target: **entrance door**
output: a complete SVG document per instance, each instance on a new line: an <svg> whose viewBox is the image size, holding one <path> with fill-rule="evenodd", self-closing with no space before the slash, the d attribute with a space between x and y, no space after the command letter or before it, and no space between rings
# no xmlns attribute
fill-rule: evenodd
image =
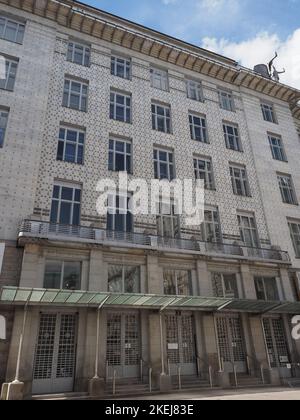
<svg viewBox="0 0 300 420"><path fill-rule="evenodd" d="M191 314L170 314L165 317L166 327L167 350L168 364L171 375L177 375L179 365L181 368L181 375L195 375L197 372L195 349L195 338L194 319Z"/></svg>
<svg viewBox="0 0 300 420"><path fill-rule="evenodd" d="M68 392L73 392L76 357L76 344L77 318L75 314L41 314L40 319L39 331L35 355L33 378L33 383L32 394L46 394Z"/></svg>
<svg viewBox="0 0 300 420"><path fill-rule="evenodd" d="M217 324L218 340L220 355L223 361L224 365L224 370L227 372L233 372L233 363L236 367L238 372L243 373L247 372L246 356L243 336L242 331L242 325L240 317L218 317L216 320Z"/></svg>
<svg viewBox="0 0 300 420"><path fill-rule="evenodd" d="M269 357L270 363L272 368L279 368L283 376L287 377L291 376L291 369L287 369L287 366L290 362L290 357L284 327L283 320L280 318L264 318L263 323L264 327L264 331Z"/></svg>
<svg viewBox="0 0 300 420"><path fill-rule="evenodd" d="M108 374L109 378L113 376L113 371L116 370L118 377L131 378L137 378L140 373L141 350L140 327L140 319L138 313L128 313L124 314L120 313L109 313L107 319L107 362L109 369Z"/></svg>

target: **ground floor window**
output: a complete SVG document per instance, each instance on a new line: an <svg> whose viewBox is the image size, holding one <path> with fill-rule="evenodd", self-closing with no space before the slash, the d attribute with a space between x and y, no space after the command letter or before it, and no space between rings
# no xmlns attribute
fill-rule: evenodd
<svg viewBox="0 0 300 420"><path fill-rule="evenodd" d="M118 293L140 293L141 289L140 284L140 267L136 266L109 265L108 272L108 291Z"/></svg>
<svg viewBox="0 0 300 420"><path fill-rule="evenodd" d="M54 261L50 260L46 261L44 279L44 288L49 289L61 289L76 290L80 290L81 284L81 262L73 261Z"/></svg>
<svg viewBox="0 0 300 420"><path fill-rule="evenodd" d="M212 278L213 292L214 296L224 298L239 298L236 275L234 274L230 274L212 273Z"/></svg>
<svg viewBox="0 0 300 420"><path fill-rule="evenodd" d="M192 295L192 291L191 272L184 270L164 270L164 294L169 295L186 295L184 296Z"/></svg>
<svg viewBox="0 0 300 420"><path fill-rule="evenodd" d="M286 367L290 363L290 359L288 347L283 321L281 318L264 318L263 323L264 331L270 364L272 368L281 367Z"/></svg>

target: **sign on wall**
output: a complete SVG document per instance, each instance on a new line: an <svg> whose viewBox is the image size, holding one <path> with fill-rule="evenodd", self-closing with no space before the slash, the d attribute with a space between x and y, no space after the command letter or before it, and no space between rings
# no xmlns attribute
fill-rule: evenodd
<svg viewBox="0 0 300 420"><path fill-rule="evenodd" d="M5 247L5 243L0 243L0 273L1 275L3 260Z"/></svg>

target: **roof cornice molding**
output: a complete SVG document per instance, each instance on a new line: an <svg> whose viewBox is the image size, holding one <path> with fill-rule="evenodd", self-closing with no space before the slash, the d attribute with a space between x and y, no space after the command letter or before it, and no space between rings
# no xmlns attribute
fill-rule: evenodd
<svg viewBox="0 0 300 420"><path fill-rule="evenodd" d="M52 20L63 26L123 47L192 71L206 75L222 81L252 90L257 92L289 103L295 118L300 118L300 108L297 104L300 99L300 91L289 86L265 78L251 70L240 66L235 61L160 33L150 29L73 0L0 0L1 3L20 9L26 12Z"/></svg>

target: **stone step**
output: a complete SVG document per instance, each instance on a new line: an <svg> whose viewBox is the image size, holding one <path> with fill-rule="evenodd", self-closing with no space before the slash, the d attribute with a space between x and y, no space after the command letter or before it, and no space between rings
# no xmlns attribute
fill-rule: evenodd
<svg viewBox="0 0 300 420"><path fill-rule="evenodd" d="M88 393L85 393L73 392L71 393L67 393L51 394L33 395L31 398L31 400L72 400L85 399L88 397Z"/></svg>

